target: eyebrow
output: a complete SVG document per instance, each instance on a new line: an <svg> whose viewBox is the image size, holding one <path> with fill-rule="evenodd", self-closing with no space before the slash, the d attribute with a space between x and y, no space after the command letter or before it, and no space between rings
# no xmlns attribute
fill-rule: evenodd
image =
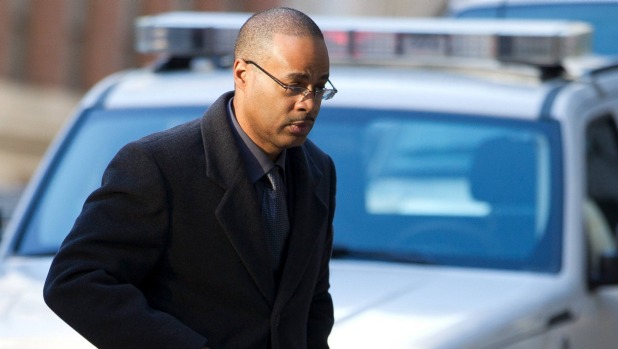
<svg viewBox="0 0 618 349"><path fill-rule="evenodd" d="M290 73L286 75L286 79L295 80L305 81L310 80L310 76L308 74L304 73ZM328 81L329 77L328 73L321 75L321 77L317 80L320 81Z"/></svg>

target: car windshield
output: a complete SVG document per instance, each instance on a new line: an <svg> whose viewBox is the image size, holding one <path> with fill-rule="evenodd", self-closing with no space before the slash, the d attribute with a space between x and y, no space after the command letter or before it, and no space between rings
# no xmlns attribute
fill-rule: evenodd
<svg viewBox="0 0 618 349"><path fill-rule="evenodd" d="M164 108L132 110L87 110L72 130L67 139L60 147L60 151L52 161L51 168L35 196L33 203L28 209L26 220L20 230L16 246L18 254L30 255L45 254L54 254L69 231L80 212L83 204L90 193L100 186L103 173L106 167L118 150L125 144L148 134L169 128L201 116L205 108Z"/></svg>
<svg viewBox="0 0 618 349"><path fill-rule="evenodd" d="M585 1L577 3L550 3L528 4L514 4L490 6L480 6L467 10L463 10L455 15L458 17L467 18L507 18L530 19L559 19L585 21L593 25L594 29L593 50L599 54L614 55L618 55L618 27L615 23L618 12L618 2L613 2L597 3Z"/></svg>
<svg viewBox="0 0 618 349"><path fill-rule="evenodd" d="M554 272L559 271L561 246L559 209L561 205L559 128L553 121L525 121L404 111L333 108L324 107L310 138L333 157L337 170L338 183L334 258L350 258L407 263L423 263L484 268ZM178 109L91 111L82 120L64 145L29 212L29 220L23 226L16 253L24 255L53 254L71 228L87 195L99 185L104 168L122 145L141 136L199 117L204 108Z"/></svg>

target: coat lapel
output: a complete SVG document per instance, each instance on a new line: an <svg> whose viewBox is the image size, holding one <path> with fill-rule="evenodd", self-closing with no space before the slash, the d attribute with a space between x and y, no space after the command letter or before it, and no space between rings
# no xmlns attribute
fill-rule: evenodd
<svg viewBox="0 0 618 349"><path fill-rule="evenodd" d="M254 186L248 178L246 168L243 162L227 118L227 103L233 94L229 93L224 95L211 106L202 120L202 136L204 144L206 167L206 176L222 187L225 191L217 208L216 215L228 238L254 281L269 304L273 305L276 292L274 278L270 264L270 257L263 233L264 229L260 214L260 208Z"/></svg>
<svg viewBox="0 0 618 349"><path fill-rule="evenodd" d="M326 231L327 227L322 226L329 220L319 218L328 216L326 199L320 196L321 192L317 188L322 176L321 172L306 155L302 147L288 149L288 158L291 162L290 166L294 180L293 192L293 215L291 223L291 232L285 265L277 296L277 304L283 305L291 296L301 281L319 238L324 236L320 232Z"/></svg>
<svg viewBox="0 0 618 349"><path fill-rule="evenodd" d="M272 305L275 297L275 283L272 271L271 260L263 230L257 197L253 185L247 180L240 180L228 188L221 201L216 214L231 243L268 303Z"/></svg>

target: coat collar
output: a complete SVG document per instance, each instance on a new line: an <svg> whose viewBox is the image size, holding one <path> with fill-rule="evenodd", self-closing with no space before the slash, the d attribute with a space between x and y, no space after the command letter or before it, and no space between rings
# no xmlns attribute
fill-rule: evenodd
<svg viewBox="0 0 618 349"><path fill-rule="evenodd" d="M303 146L288 149L288 166L294 179L291 189L294 193L292 207L294 213L291 222L291 234L289 239L287 256L281 281L277 291L270 265L270 258L260 211L260 205L253 185L250 181L227 117L226 106L233 93L231 92L223 95L212 105L203 117L201 127L206 164L205 173L208 178L223 188L224 192L218 207L216 214L227 236L249 273L269 304L280 303L289 298L302 279L320 232L324 230L321 226L327 219L312 219L308 217L327 217L327 198L322 198L316 189L323 175Z"/></svg>

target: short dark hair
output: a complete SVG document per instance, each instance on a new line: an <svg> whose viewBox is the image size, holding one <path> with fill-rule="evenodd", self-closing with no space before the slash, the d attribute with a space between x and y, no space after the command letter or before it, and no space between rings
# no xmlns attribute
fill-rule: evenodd
<svg viewBox="0 0 618 349"><path fill-rule="evenodd" d="M302 12L288 7L276 7L255 14L250 17L241 28L236 42L234 54L235 58L257 60L261 60L268 52L268 48L271 47L272 35L275 33L294 36L309 36L324 39L322 32L315 22L308 16Z"/></svg>

